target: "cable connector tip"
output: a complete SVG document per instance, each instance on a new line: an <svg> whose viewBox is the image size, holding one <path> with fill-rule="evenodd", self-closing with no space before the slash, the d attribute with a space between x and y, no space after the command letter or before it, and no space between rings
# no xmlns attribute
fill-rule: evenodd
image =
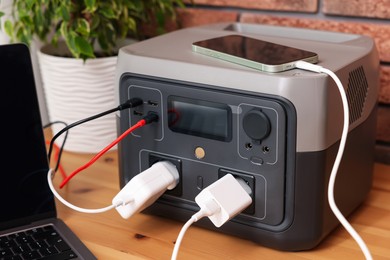
<svg viewBox="0 0 390 260"><path fill-rule="evenodd" d="M153 122L157 122L159 119L159 118L158 114L153 112L149 112L144 118L143 116L143 120L145 120L145 123L148 124Z"/></svg>
<svg viewBox="0 0 390 260"><path fill-rule="evenodd" d="M304 61L300 60L301 61L297 61L295 65L296 67L297 68L309 71L320 73L322 72L323 67L318 65L314 64Z"/></svg>
<svg viewBox="0 0 390 260"><path fill-rule="evenodd" d="M137 107L143 104L143 100L139 98L132 98L128 100L122 104L118 106L119 111L120 110L124 110L124 109Z"/></svg>

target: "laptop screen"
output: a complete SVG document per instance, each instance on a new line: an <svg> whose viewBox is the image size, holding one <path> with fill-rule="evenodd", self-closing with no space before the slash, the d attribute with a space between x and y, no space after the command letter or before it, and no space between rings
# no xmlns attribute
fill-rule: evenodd
<svg viewBox="0 0 390 260"><path fill-rule="evenodd" d="M48 168L47 156L42 127L29 50L24 44L0 45L0 111L1 119L0 135L2 154L0 158L0 229L3 229L56 215L53 195L51 193L46 180Z"/></svg>

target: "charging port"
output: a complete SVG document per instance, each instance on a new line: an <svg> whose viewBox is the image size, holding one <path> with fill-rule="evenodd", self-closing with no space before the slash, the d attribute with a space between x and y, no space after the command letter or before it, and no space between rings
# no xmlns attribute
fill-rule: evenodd
<svg viewBox="0 0 390 260"><path fill-rule="evenodd" d="M249 186L251 190L251 194L248 193L252 199L252 203L241 213L253 215L254 213L255 215L255 180L254 176L249 175L232 171L227 170L223 169L220 169L218 175L218 177L219 179L223 177L224 175L229 174L233 175L233 177L241 179Z"/></svg>
<svg viewBox="0 0 390 260"><path fill-rule="evenodd" d="M161 161L168 161L174 164L176 167L178 171L179 175L179 182L175 188L171 190L166 191L165 194L168 194L174 196L178 196L176 197L182 196L182 162L180 159L167 156L163 155L155 154L150 153L152 154L149 154L149 166L151 166L155 163Z"/></svg>
<svg viewBox="0 0 390 260"><path fill-rule="evenodd" d="M149 100L147 102L148 105L156 107L158 106L158 102L157 101Z"/></svg>
<svg viewBox="0 0 390 260"><path fill-rule="evenodd" d="M135 116L143 116L143 112L136 110L134 110L133 113Z"/></svg>

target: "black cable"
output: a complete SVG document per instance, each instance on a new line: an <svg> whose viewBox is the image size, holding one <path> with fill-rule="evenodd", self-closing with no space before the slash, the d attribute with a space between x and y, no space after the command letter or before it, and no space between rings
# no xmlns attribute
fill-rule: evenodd
<svg viewBox="0 0 390 260"><path fill-rule="evenodd" d="M65 136L61 145L60 148L58 155L57 162L55 167L54 172L57 172L58 169L60 164L59 162L60 162L63 150L68 136L68 131L67 133L66 131ZM65 127L69 125L65 122L61 121L53 121L55 122L51 122L43 126L44 129L49 127L53 125L53 124L57 124L60 123L65 125ZM50 162L50 159L49 160Z"/></svg>
<svg viewBox="0 0 390 260"><path fill-rule="evenodd" d="M133 108L139 106L143 104L143 100L139 98L134 98L127 100L125 103L121 104L117 107L103 112L87 118L80 120L68 125L61 130L55 134L51 140L48 153L49 163L50 159L53 148L54 142L60 135L72 128L76 126L87 122L101 117L117 111L123 110L129 108ZM58 159L58 163L59 165L59 161Z"/></svg>

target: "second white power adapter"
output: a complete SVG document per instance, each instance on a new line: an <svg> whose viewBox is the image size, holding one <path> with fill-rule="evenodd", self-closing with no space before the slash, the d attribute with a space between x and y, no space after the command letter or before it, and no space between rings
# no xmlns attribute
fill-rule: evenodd
<svg viewBox="0 0 390 260"><path fill-rule="evenodd" d="M212 213L208 217L216 227L219 227L249 206L252 202L252 200L248 193L242 185L230 174L226 174L226 175L203 190L196 196L195 200L201 209L201 210L206 212L211 211ZM215 207L219 207L219 210L214 210ZM209 209L211 204L214 209Z"/></svg>

